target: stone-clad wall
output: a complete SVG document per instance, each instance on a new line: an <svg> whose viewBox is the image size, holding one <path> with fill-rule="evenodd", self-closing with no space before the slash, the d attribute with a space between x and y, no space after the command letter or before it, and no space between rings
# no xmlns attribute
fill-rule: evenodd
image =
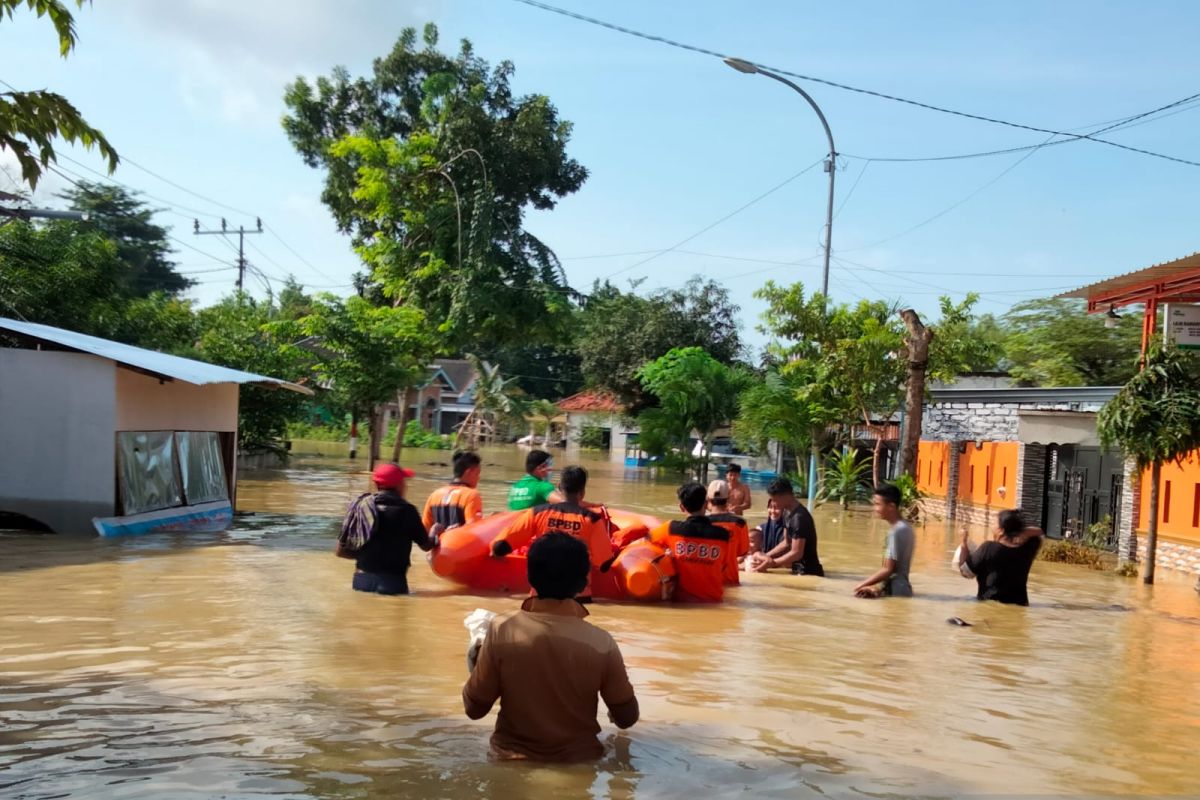
<svg viewBox="0 0 1200 800"><path fill-rule="evenodd" d="M940 403L927 406L923 413L922 426L922 437L928 439L946 441L1015 441L1018 434L1018 406L993 403Z"/></svg>
<svg viewBox="0 0 1200 800"><path fill-rule="evenodd" d="M1157 543L1155 564L1157 568L1167 568L1200 575L1200 550L1192 545L1178 544L1160 539ZM1139 536L1137 541L1138 555L1138 562L1144 562L1146 550L1146 538Z"/></svg>

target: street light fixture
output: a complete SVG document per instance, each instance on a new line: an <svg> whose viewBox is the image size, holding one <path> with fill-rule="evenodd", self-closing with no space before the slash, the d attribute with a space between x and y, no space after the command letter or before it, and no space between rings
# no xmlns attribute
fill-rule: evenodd
<svg viewBox="0 0 1200 800"><path fill-rule="evenodd" d="M822 294L827 297L829 280L836 162L836 150L831 130L823 113L811 96L798 85L783 77L742 59L734 58L725 58L725 63L732 68L744 74L759 74L785 84L801 95L815 111L824 129L829 144L829 156L824 168L829 175L829 187L825 231Z"/></svg>
<svg viewBox="0 0 1200 800"><path fill-rule="evenodd" d="M822 283L822 296L827 300L829 292L829 283L836 162L836 149L830 127L822 111L812 97L798 85L781 76L742 59L734 58L724 58L725 63L736 71L746 74L759 74L789 86L803 97L816 113L824 129L829 144L829 155L824 167L829 176L829 183L824 246L824 259ZM815 499L817 479L818 481L816 453L810 454L808 485L808 499L811 507Z"/></svg>

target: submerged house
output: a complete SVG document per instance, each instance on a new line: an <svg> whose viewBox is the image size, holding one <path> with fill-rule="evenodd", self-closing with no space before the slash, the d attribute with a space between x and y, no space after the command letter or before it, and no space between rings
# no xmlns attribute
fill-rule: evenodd
<svg viewBox="0 0 1200 800"><path fill-rule="evenodd" d="M0 513L0 526L40 529L67 534L95 533L111 535L169 530L222 530L231 523L235 495L239 385L254 384L311 394L309 389L281 380L152 351L49 326L0 318Z"/></svg>

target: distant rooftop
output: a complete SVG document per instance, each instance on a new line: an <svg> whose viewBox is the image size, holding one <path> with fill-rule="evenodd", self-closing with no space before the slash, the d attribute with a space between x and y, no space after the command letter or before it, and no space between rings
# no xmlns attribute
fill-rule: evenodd
<svg viewBox="0 0 1200 800"><path fill-rule="evenodd" d="M620 413L624 411L625 407L614 393L602 390L586 390L561 400L556 404L563 412L599 412Z"/></svg>
<svg viewBox="0 0 1200 800"><path fill-rule="evenodd" d="M37 343L40 348L87 353L116 362L122 366L166 380L177 380L195 385L221 384L226 383L267 385L311 395L310 389L291 382L145 349L46 325L0 318L0 331L7 331L24 340Z"/></svg>

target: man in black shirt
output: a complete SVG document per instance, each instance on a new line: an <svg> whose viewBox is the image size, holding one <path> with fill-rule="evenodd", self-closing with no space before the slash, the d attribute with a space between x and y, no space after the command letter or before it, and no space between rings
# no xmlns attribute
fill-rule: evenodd
<svg viewBox="0 0 1200 800"><path fill-rule="evenodd" d="M1033 527L1027 527L1020 511L1001 511L998 518L999 528L993 541L986 542L972 552L970 546L968 529L964 527L962 533L962 562L975 577L978 585L977 598L981 600L992 600L1002 603L1028 606L1027 578L1041 545L1043 530Z"/></svg>
<svg viewBox="0 0 1200 800"><path fill-rule="evenodd" d="M390 595L408 594L407 574L411 559L411 547L414 543L426 552L436 545L436 538L429 535L416 508L403 498L405 479L413 476L413 472L393 464L381 464L374 470L373 479L378 491L372 496L374 511L374 523L365 543L356 550L348 550L339 538L336 554L340 557L355 559L357 568L352 581L354 590ZM348 516L358 513L355 503L348 512Z"/></svg>
<svg viewBox="0 0 1200 800"><path fill-rule="evenodd" d="M766 553L755 554L752 569L760 572L779 567L791 567L792 574L824 576L824 571L818 555L817 534L814 521L808 510L795 498L792 484L785 478L776 478L766 487L769 500L777 505L781 512L780 521L785 530L785 538L776 548Z"/></svg>

